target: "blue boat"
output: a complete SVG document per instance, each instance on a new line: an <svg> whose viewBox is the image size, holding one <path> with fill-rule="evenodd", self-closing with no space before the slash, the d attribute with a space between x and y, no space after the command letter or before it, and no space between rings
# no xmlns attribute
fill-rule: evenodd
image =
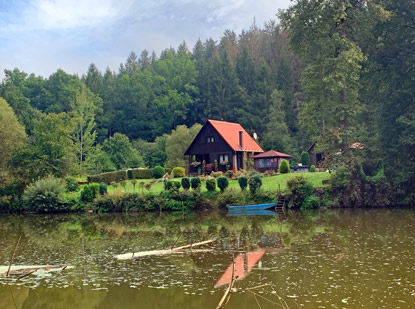
<svg viewBox="0 0 415 309"><path fill-rule="evenodd" d="M244 210L237 210L233 211L228 211L227 216L227 217L236 216L255 216L262 215L260 216L267 215L274 215L272 216L278 215L278 213L274 211L270 210L250 210L252 211Z"/></svg>
<svg viewBox="0 0 415 309"><path fill-rule="evenodd" d="M264 210L276 208L274 207L277 206L277 203L268 203L266 204L256 204L250 205L232 206L227 206L229 212L230 211L251 211Z"/></svg>

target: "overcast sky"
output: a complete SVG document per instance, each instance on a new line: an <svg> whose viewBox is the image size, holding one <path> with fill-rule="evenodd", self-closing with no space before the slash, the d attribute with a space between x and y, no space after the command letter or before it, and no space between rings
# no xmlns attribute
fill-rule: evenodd
<svg viewBox="0 0 415 309"><path fill-rule="evenodd" d="M204 40L210 37L216 40L220 38L225 29L230 29L239 34L242 29L248 29L255 17L258 26L271 19L276 19L275 15L279 8L287 8L290 0L153 0L84 0L80 1L62 0L0 0L0 79L2 78L4 69L12 69L16 67L26 72L47 77L59 68L69 73L77 73L81 75L86 72L90 63L95 63L102 72L108 66L113 70L117 69L120 63L125 61L132 50L139 55L143 49L154 50L159 55L160 51L171 46L176 48L184 40L191 49L199 37Z"/></svg>

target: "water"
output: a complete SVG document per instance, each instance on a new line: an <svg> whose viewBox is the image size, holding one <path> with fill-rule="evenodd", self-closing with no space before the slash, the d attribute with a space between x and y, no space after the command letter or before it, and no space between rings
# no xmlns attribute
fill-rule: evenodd
<svg viewBox="0 0 415 309"><path fill-rule="evenodd" d="M50 272L39 271L20 279L18 273L9 277L0 276L0 308L216 308L227 286L215 287L228 269L228 274L235 257L235 273L240 275L226 308L260 308L274 308L282 302L292 308L413 308L415 303L415 211L408 209L359 209L303 213L295 212L283 218L278 216L244 216L230 217L216 212L191 214L174 213L156 214L60 215L0 216L0 265L7 266L17 240L22 235L13 265L68 265L74 267ZM219 240L202 252L189 252L181 254L143 257L131 260L117 260L114 256L121 253L170 248L177 240L177 246L213 237Z"/></svg>

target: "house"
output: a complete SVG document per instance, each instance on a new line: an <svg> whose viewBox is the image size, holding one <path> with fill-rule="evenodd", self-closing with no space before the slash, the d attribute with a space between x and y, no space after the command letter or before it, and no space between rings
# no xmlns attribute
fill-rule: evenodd
<svg viewBox="0 0 415 309"><path fill-rule="evenodd" d="M315 152L315 150L316 142L313 142L307 150L310 160L310 166L313 165L316 167L320 167L321 166L324 159L323 154L324 153L319 152Z"/></svg>
<svg viewBox="0 0 415 309"><path fill-rule="evenodd" d="M263 152L262 148L254 140L244 129L240 124L213 120L208 120L203 126L190 145L184 154L187 158L189 170L189 174L196 174L202 167L202 162L205 161L206 165L206 172L210 172L217 162L217 170L222 171L229 169L235 170L243 168L245 164L244 160L250 159L252 155L258 154ZM244 152L246 155L244 159Z"/></svg>
<svg viewBox="0 0 415 309"><path fill-rule="evenodd" d="M254 165L255 169L261 172L264 172L268 170L275 170L275 171L279 168L280 164L283 159L287 160L289 164L289 160L292 156L291 155L272 150L269 150L269 151L258 154L253 157L254 159Z"/></svg>

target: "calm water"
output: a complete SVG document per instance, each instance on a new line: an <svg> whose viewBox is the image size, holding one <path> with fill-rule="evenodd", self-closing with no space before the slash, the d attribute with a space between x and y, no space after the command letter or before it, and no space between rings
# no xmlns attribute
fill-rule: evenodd
<svg viewBox="0 0 415 309"><path fill-rule="evenodd" d="M0 216L0 265L7 265L17 239L22 235L13 265L70 265L65 271L39 272L20 279L18 273L10 277L0 276L0 308L216 308L227 286L214 287L221 282L226 282L226 270L230 268L235 257L235 272L240 276L226 308L260 308L275 308L281 299L291 308L413 308L415 303L415 211L406 209L371 209L301 213L297 212L284 217L270 216L228 217L219 213L183 214L67 215ZM190 252L182 254L144 257L131 260L117 260L114 256L121 253L170 248L177 240L177 246L215 237L219 240L202 252Z"/></svg>

